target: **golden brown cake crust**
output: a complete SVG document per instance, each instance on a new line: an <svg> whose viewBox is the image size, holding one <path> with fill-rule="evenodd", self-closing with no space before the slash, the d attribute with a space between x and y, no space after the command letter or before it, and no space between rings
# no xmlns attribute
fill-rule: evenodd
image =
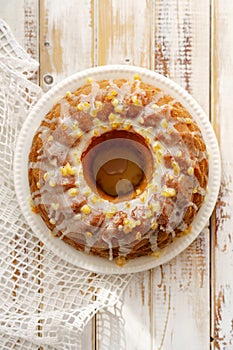
<svg viewBox="0 0 233 350"><path fill-rule="evenodd" d="M58 237L78 250L107 258L124 257L128 259L151 254L168 245L177 237L189 232L193 221L203 202L206 192L208 177L208 159L206 147L200 129L189 113L180 103L157 88L137 80L128 81L123 79L113 81L103 80L98 82L92 81L70 93L56 103L43 120L33 139L29 157L28 173L30 189L36 212L41 216L53 235ZM93 139L112 130L118 131L122 130L143 136L153 155L155 169L152 181L142 193L138 192L136 198L118 203L112 203L91 192L83 176L81 157L83 153Z"/></svg>

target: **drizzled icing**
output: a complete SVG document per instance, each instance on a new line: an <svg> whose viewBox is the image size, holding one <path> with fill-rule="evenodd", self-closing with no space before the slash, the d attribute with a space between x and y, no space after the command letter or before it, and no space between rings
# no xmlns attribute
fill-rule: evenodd
<svg viewBox="0 0 233 350"><path fill-rule="evenodd" d="M87 253L98 254L104 248L110 260L116 255L129 258L135 249L138 256L155 252L172 240L178 235L189 231L191 223L205 197L208 169L207 152L198 127L186 110L175 100L158 89L142 84L140 80L127 81L122 79L118 81L97 82L93 81L75 92L68 92L45 117L35 136L39 145L36 149L37 155L33 147L29 159L29 180L34 204L53 233L62 239L69 238L77 249L83 249ZM113 130L122 130L141 135L151 152L153 161L153 175L151 180L143 191L137 190L136 195L126 201L112 202L92 191L88 185L83 172L82 155L90 144L91 140ZM144 253L143 243L141 250L136 249L142 242L151 248ZM36 181L36 189L32 178ZM187 219L190 213L192 219Z"/></svg>

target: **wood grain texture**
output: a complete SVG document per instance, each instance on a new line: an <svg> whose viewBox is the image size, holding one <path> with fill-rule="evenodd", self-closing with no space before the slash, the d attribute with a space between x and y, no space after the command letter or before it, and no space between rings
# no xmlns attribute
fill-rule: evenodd
<svg viewBox="0 0 233 350"><path fill-rule="evenodd" d="M95 64L94 59L94 23L93 2L88 0L70 1L65 2L60 0L40 0L40 79L42 88L46 91L55 84L61 80L76 72L90 67ZM86 327L81 337L82 348L86 350L94 349L95 345L95 320L93 319ZM49 290L46 290L46 282L43 285L45 295L49 295ZM46 82L45 76L51 79ZM46 264L46 260L43 262Z"/></svg>
<svg viewBox="0 0 233 350"><path fill-rule="evenodd" d="M209 277L208 264L208 245L204 242L207 240L208 230L205 230L193 244L176 258L167 264L165 264L158 269L154 270L153 283L153 308L153 349L184 349L188 348L193 350L198 349L208 349L209 345L209 316L208 293L208 281Z"/></svg>
<svg viewBox="0 0 233 350"><path fill-rule="evenodd" d="M134 1L136 0L98 0L98 30L97 39L98 47L97 51L98 63L99 65L108 64L130 64L150 68L152 61L152 50L153 40L152 29L153 29L151 20L153 11L153 2L148 0Z"/></svg>
<svg viewBox="0 0 233 350"><path fill-rule="evenodd" d="M154 50L155 70L160 73L170 78L175 81L188 91L199 103L208 115L209 101L207 94L209 91L209 47L210 23L209 0L202 1L200 0L196 1L188 0L181 1L171 0L157 0L155 4L155 46Z"/></svg>
<svg viewBox="0 0 233 350"><path fill-rule="evenodd" d="M132 64L149 68L152 68L153 48L153 2L145 0L136 1L132 0L128 1L120 0L99 0L97 3L98 14L97 37L97 61L99 65L108 64ZM98 318L105 317L102 313L97 316L97 350L103 350L107 349L132 350L150 349L152 340L151 337L151 275L150 270L139 274L131 281L123 296L122 301L116 305L116 309L121 311L121 318L118 319L119 327L113 328L116 332L115 337L109 339L109 334L105 332L98 322ZM114 316L114 312L108 314L108 322L112 325L111 321ZM122 325L121 320L124 320L124 328ZM116 341L116 337L121 340Z"/></svg>
<svg viewBox="0 0 233 350"><path fill-rule="evenodd" d="M124 293L121 301L119 301L115 307L107 310L105 310L97 315L97 350L106 350L110 349L127 350L131 350L151 349L152 344L151 331L151 322L152 316L150 312L152 304L151 295L151 276L149 272L136 274Z"/></svg>
<svg viewBox="0 0 233 350"><path fill-rule="evenodd" d="M12 32L19 43L20 45L24 46L25 39L24 34L25 34L24 29L24 0L12 0L10 1L0 0L0 17L7 22L7 23L10 27L12 31ZM17 20L20 19L22 20Z"/></svg>
<svg viewBox="0 0 233 350"><path fill-rule="evenodd" d="M227 350L233 348L233 280L232 276L233 266L233 231L232 227L233 209L233 183L232 179L233 169L232 148L233 150L233 140L232 136L233 124L232 114L233 104L232 96L233 82L231 73L233 68L233 46L232 39L233 25L232 21L233 11L233 3L229 0L223 1L215 0L212 4L213 31L212 52L212 118L219 141L222 159L222 181L221 188L217 204L215 220L213 220L213 243L212 247L213 255L212 273L213 279L213 328L212 332L213 340L213 349L220 350Z"/></svg>
<svg viewBox="0 0 233 350"><path fill-rule="evenodd" d="M153 272L153 334L153 350L186 349L194 350L199 349L207 350L209 346L209 320L210 314L209 303L209 233L207 229L181 254L171 261ZM193 1L188 0L182 1L171 1L161 0L155 2L155 70L173 79L189 92L201 103L203 107L208 113L209 95L209 1L195 1L195 6ZM201 34L197 32L202 28Z"/></svg>
<svg viewBox="0 0 233 350"><path fill-rule="evenodd" d="M37 60L39 60L39 4L38 0L24 0L24 47L28 54L33 58Z"/></svg>
<svg viewBox="0 0 233 350"><path fill-rule="evenodd" d="M93 5L91 1L83 0L76 1L50 0L40 0L40 16L41 20L40 29L40 52L41 56L40 60L41 66L40 74L44 89L46 90L56 83L74 73L94 65L93 42ZM45 75L49 75L50 79L48 85L44 79Z"/></svg>
<svg viewBox="0 0 233 350"><path fill-rule="evenodd" d="M62 79L75 72L95 65L119 63L137 65L154 69L176 81L192 94L208 115L209 111L210 52L209 41L210 34L212 35L211 116L221 148L223 170L222 183L215 214L212 220L212 240L210 244L208 230L204 231L188 249L170 262L154 270L139 274L132 280L119 303L113 308L100 313L86 328L82 338L83 349L112 350L139 350L143 349L158 350L208 350L210 346L209 337L213 337L212 350L227 350L233 348L233 281L232 277L233 261L233 232L232 228L233 188L232 176L233 172L233 159L231 154L233 149L232 92L233 46L232 42L233 24L233 4L231 0L129 0L70 0L66 2L59 0L0 0L1 16L10 26L17 39L35 59L40 57L41 64L40 73L41 84L45 91ZM210 335L210 298L212 294L212 330ZM43 83L46 74L53 78L52 83ZM212 7L212 18L210 24L210 3ZM40 15L40 28L37 22ZM210 294L210 277L212 290ZM210 246L212 253L210 262ZM209 267L211 263L211 276Z"/></svg>
<svg viewBox="0 0 233 350"><path fill-rule="evenodd" d="M97 314L97 349L106 350L112 349L125 350L131 349L136 350L147 349L151 349L151 331L150 327L151 321L151 314L147 311L151 304L151 296L150 292L151 288L150 274L146 273L138 273L134 278L124 293L122 300L117 303L114 308L109 308Z"/></svg>

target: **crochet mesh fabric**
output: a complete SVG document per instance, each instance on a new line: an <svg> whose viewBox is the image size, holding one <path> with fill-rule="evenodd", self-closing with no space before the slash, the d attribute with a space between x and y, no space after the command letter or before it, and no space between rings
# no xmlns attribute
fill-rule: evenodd
<svg viewBox="0 0 233 350"><path fill-rule="evenodd" d="M6 23L0 19L0 165L0 209L0 286L0 349L38 349L39 345L46 349L82 349L81 334L89 320L101 309L114 306L133 275L102 275L83 270L66 262L47 249L30 229L27 224L21 211L15 195L13 181L13 165L14 151L18 134L27 115L42 94L41 88L27 79L34 75L38 67L38 63L31 58L16 41ZM116 312L103 314L99 319L101 330L101 319L104 324L103 329L110 329L112 320L116 326L118 321L122 328L121 316L119 310Z"/></svg>

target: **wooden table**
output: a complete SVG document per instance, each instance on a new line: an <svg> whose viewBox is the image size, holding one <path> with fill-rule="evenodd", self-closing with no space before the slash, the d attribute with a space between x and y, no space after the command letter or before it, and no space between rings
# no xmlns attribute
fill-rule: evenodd
<svg viewBox="0 0 233 350"><path fill-rule="evenodd" d="M153 270L138 274L128 287L115 309L116 316L107 311L98 314L94 320L87 327L83 336L83 349L156 350L184 350L233 349L233 230L231 222L233 203L232 191L233 153L233 39L233 2L228 0L56 0L0 0L1 17L7 21L17 39L34 58L41 62L37 81L45 91L62 79L75 72L93 66L116 63L136 65L152 69L169 77L188 90L203 108L211 120L216 132L221 150L223 168L221 189L217 205L208 229L199 236L188 249L170 262ZM110 317L112 324L111 330L100 326L98 320L108 321ZM121 315L124 321L116 315Z"/></svg>

